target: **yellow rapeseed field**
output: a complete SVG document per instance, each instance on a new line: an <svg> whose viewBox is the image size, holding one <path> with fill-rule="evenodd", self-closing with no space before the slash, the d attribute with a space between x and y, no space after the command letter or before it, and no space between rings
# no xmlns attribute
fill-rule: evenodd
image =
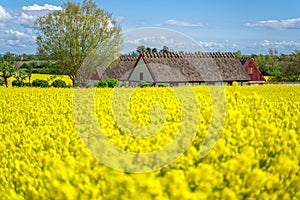
<svg viewBox="0 0 300 200"><path fill-rule="evenodd" d="M0 87L0 199L231 199L300 199L300 86L224 86L224 98L215 98L209 87L200 87L154 88L86 89L26 88ZM144 157L135 156L133 160L116 158L111 147L91 144L101 144L105 137L114 145L133 155L143 155L163 148L176 138L177 133L192 133L196 124L195 136L186 150L174 148L157 155L157 164L152 160L139 160ZM203 157L199 156L203 142L213 143L215 137L216 143L208 154ZM175 152L183 152L179 158L159 169L154 169ZM224 112L217 112L217 116L225 116L223 121L219 118L213 120L213 107L216 103L226 105ZM222 124L220 136L207 135L210 128L217 130L217 124ZM92 135L96 122L106 136ZM178 148L182 146L185 137L175 142ZM83 118L92 116L90 110L94 111L96 120ZM142 168L129 168L141 162ZM186 98L180 101L179 94ZM89 97L94 105L88 104ZM102 153L109 156L105 158L101 157ZM138 137L142 132L144 137Z"/></svg>

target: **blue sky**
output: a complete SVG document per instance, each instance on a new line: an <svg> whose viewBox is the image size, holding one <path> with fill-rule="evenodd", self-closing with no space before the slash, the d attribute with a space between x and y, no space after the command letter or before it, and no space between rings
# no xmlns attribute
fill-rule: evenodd
<svg viewBox="0 0 300 200"><path fill-rule="evenodd" d="M127 0L96 0L97 5L101 8L111 13L121 26L124 32L138 28L149 27L173 30L181 33L191 38L205 51L219 51L223 52L240 50L245 54L266 54L270 48L275 49L280 53L290 53L296 49L300 49L300 0L276 0L278 1L256 0L249 1L235 0L228 1L220 0L212 0L208 1L194 0L177 1L173 0L153 0L149 1ZM10 51L19 54L23 53L32 54L36 54L35 36L36 34L33 28L33 23L36 17L58 9L62 4L62 0L1 0L0 5L0 54ZM136 45L143 44L146 40L139 40L132 43ZM173 49L180 50L175 45ZM161 46L151 46L154 47L161 48Z"/></svg>

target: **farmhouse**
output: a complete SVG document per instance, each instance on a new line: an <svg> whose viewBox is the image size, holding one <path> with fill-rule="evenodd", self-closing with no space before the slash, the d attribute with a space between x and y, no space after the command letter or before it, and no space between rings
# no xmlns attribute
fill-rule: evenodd
<svg viewBox="0 0 300 200"><path fill-rule="evenodd" d="M243 65L245 70L248 74L251 80L247 83L252 84L265 84L266 82L266 80L263 75L260 71L258 67L255 63L253 59L251 58L241 58L240 60Z"/></svg>
<svg viewBox="0 0 300 200"><path fill-rule="evenodd" d="M162 84L171 86L192 85L217 85L232 84L235 80L240 85L245 85L258 80L251 80L252 77L256 78L256 73L260 73L255 63L250 60L241 60L232 53L206 53L202 52L192 53L170 53L141 53L138 57L122 56L114 67L106 70L101 77L98 70L93 78L94 79L106 79L111 78L118 79L121 85L138 86L143 80L153 86ZM247 63L247 68L243 65ZM249 70L252 66L252 71Z"/></svg>
<svg viewBox="0 0 300 200"><path fill-rule="evenodd" d="M250 80L239 60L233 53L205 53L199 52L197 53L143 53L137 58L121 57L119 63L111 69L105 71L103 78L115 78L119 80L121 84L135 86L139 85L141 81L145 81L152 85L166 84L173 86L188 85L186 84L200 85L207 84L211 85L230 84L234 81L238 82L242 85ZM119 73L114 70L120 70L123 68L125 69Z"/></svg>

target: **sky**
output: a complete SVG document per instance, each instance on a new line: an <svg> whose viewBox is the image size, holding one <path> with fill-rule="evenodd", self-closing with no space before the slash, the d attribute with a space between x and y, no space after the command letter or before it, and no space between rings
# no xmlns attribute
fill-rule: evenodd
<svg viewBox="0 0 300 200"><path fill-rule="evenodd" d="M267 54L269 49L276 49L278 53L288 54L300 48L300 0L253 0L249 1L239 0L223 1L225 0L184 0L153 0L149 1L133 0L94 0L99 7L111 13L113 17L121 26L123 31L127 37L125 42L129 43L136 46L141 45L152 45L151 47L161 49L163 45L170 45L174 51L186 50L176 41L179 38L173 38L171 44L168 35L171 32L182 35L191 40L204 51L210 51L233 52L239 50L244 54ZM59 0L1 0L0 5L0 55L8 51L18 54L36 54L36 27L34 27L34 21L39 16L61 9L63 1ZM140 30L144 28L149 28L164 32L157 43L147 43L152 33L135 32L134 30ZM138 33L139 38L131 38L127 35ZM75 2L82 2L78 0L71 0Z"/></svg>

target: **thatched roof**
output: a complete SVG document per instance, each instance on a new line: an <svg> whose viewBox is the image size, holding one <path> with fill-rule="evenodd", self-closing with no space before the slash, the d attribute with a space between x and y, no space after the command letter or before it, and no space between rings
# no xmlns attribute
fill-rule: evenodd
<svg viewBox="0 0 300 200"><path fill-rule="evenodd" d="M119 80L128 80L130 75L136 64L139 58L143 57L144 58L149 69L153 75L156 82L197 82L230 81L249 81L250 79L239 59L232 53L207 53L199 52L197 53L146 53L142 54L138 57L128 57L124 56L120 57L119 61L112 69L107 69L103 75L103 79L110 78L115 78Z"/></svg>
<svg viewBox="0 0 300 200"><path fill-rule="evenodd" d="M246 57L242 57L241 59L240 57L240 62L241 62L243 66L247 63L250 58Z"/></svg>
<svg viewBox="0 0 300 200"><path fill-rule="evenodd" d="M106 69L104 73L103 74L102 79L105 79L112 78L120 80L123 75L127 73L129 76L130 71L134 68L134 66L137 61L138 57L125 56L121 56L116 64L116 65L111 68Z"/></svg>

